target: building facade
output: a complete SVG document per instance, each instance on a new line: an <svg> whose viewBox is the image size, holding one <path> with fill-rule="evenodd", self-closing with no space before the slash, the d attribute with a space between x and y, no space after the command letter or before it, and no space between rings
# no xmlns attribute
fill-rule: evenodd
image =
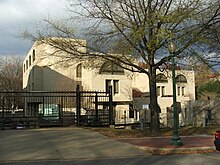
<svg viewBox="0 0 220 165"><path fill-rule="evenodd" d="M109 90L109 86L112 86L113 97L115 112L115 121L119 123L140 121L143 116L140 115L143 110L149 111L149 95L145 95L139 96L145 101L139 104L144 104L140 106L134 106L136 98L133 91L138 91L141 93L149 93L149 80L147 74L133 73L123 69L108 61L99 62L98 64L92 67L87 66L88 61L76 61L72 58L68 58L62 51L58 56L53 54L53 48L45 44L40 44L35 42L25 58L23 65L23 88L28 91L46 91L69 90L75 90L78 83L81 87L81 90L104 91ZM165 126L168 125L169 121L168 113L171 113L172 102L172 78L170 70L165 70L162 72L158 70L157 75L157 90L158 100L161 110L161 121ZM177 92L177 101L180 102L181 108L180 117L181 119L180 124L184 123L184 116L187 110L186 107L187 102L191 100L195 100L195 87L194 72L185 70L176 70ZM79 47L79 50L83 53L87 51L84 48ZM83 39L81 42L86 43Z"/></svg>

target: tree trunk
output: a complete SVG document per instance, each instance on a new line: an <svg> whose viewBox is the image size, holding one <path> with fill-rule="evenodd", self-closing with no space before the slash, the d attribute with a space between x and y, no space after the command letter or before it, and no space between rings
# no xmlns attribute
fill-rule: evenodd
<svg viewBox="0 0 220 165"><path fill-rule="evenodd" d="M152 67L150 67L149 72L149 81L150 97L150 102L151 118L151 132L156 134L160 132L160 123L159 118L160 108L158 104L157 97L157 93L156 88L157 90L156 83L156 68Z"/></svg>

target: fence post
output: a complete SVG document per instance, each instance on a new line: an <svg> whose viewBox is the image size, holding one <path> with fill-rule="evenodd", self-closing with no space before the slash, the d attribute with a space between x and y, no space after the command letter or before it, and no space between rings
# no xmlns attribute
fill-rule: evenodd
<svg viewBox="0 0 220 165"><path fill-rule="evenodd" d="M114 121L113 116L114 118L113 111L113 101L112 90L112 86L109 86L109 125L114 125Z"/></svg>
<svg viewBox="0 0 220 165"><path fill-rule="evenodd" d="M81 98L80 87L81 86L77 85L76 90L76 105L77 103L76 107L77 121L77 125L79 128L80 124L81 112Z"/></svg>

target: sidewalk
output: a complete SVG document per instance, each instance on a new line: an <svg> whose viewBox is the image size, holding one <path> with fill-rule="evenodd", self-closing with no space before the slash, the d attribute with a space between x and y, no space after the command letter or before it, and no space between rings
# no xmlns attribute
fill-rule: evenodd
<svg viewBox="0 0 220 165"><path fill-rule="evenodd" d="M150 152L159 153L164 153L162 152L171 153L186 153L190 152L194 153L201 152L213 152L217 150L215 150L214 141L214 137L212 136L202 135L204 136L187 136L181 137L181 141L183 144L183 146L173 146L169 145L170 141L171 141L172 137L154 137L134 138L118 138L117 140L121 142L129 143L137 146L142 149Z"/></svg>

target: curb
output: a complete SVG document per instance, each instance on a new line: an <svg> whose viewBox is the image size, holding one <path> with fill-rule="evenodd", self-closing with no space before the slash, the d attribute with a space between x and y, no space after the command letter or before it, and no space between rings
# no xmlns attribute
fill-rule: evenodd
<svg viewBox="0 0 220 165"><path fill-rule="evenodd" d="M140 147L136 147L147 152L154 154L191 154L202 153L215 152L217 151L215 147L215 146L204 147L200 147L184 148L160 148L148 147L138 146Z"/></svg>

